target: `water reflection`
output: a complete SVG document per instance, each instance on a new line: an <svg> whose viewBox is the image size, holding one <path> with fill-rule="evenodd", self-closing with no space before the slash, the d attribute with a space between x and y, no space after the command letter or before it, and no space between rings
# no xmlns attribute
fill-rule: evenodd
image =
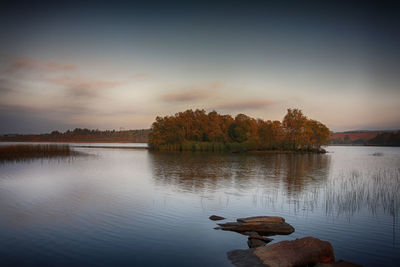
<svg viewBox="0 0 400 267"><path fill-rule="evenodd" d="M400 174L400 152L398 148L338 147L329 149L334 152L324 155L260 154L166 153L154 153L142 150L127 149L73 148L93 156L57 159L36 159L32 161L0 164L0 266L8 266L34 263L38 265L65 266L150 266L230 266L225 256L226 251L246 247L242 236L214 230L215 223L207 219L210 214L218 214L230 219L255 215L272 215L283 216L296 228L296 232L286 238L297 238L310 235L332 242L337 257L361 263L365 266L395 266L400 259L397 253L400 243L395 237L400 231L398 222ZM372 155L376 152L383 154L379 157Z"/></svg>
<svg viewBox="0 0 400 267"><path fill-rule="evenodd" d="M4 165L25 163L29 164L39 162L42 164L53 163L58 164L67 162L68 163L72 162L72 161L77 159L78 157L87 156L93 156L91 155L80 152L73 155L62 156L46 157L36 157L28 158L20 157L22 158L4 159L0 160L0 166Z"/></svg>
<svg viewBox="0 0 400 267"><path fill-rule="evenodd" d="M299 201L305 193L314 192L313 188L319 187L325 183L328 177L330 162L330 155L304 154L223 154L199 153L168 153L156 152L149 154L155 183L161 186L172 186L177 190L195 193L213 193L223 190L226 195L246 195L251 194L254 203L270 207L280 206L284 202L299 208Z"/></svg>
<svg viewBox="0 0 400 267"><path fill-rule="evenodd" d="M296 214L300 212L309 213L318 207L324 211L326 215L337 216L352 216L364 208L375 215L378 210L397 218L399 212L400 194L400 173L399 169L387 168L377 170L355 166L351 169L346 169L339 165L331 172L331 161L332 155L304 154L230 154L153 152L149 154L155 184L164 187L171 187L175 190L202 195L206 194L210 195L223 191L229 202L229 195L238 196L250 196L254 206L260 206L274 210L281 209L287 209Z"/></svg>

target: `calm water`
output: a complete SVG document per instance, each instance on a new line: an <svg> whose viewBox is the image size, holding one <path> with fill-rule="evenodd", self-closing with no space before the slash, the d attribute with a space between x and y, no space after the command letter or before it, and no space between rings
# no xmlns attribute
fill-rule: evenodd
<svg viewBox="0 0 400 267"><path fill-rule="evenodd" d="M336 258L357 262L367 266L396 266L400 260L400 228L398 219L400 206L400 148L360 147L328 147L329 153L324 155L169 153L153 153L146 150L87 148L73 148L91 155L64 159L42 160L0 164L0 265L85 266L231 266L225 254L230 250L247 248L246 237L236 233L213 230L216 224L207 218L214 213L234 220L238 217L261 215L275 215L282 216L297 229L291 236L274 236L275 241L311 236L330 241L334 247Z"/></svg>

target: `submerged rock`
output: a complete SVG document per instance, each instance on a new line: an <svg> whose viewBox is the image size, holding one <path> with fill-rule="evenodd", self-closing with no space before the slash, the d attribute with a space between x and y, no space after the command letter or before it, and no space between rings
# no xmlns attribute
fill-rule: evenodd
<svg viewBox="0 0 400 267"><path fill-rule="evenodd" d="M216 215L212 215L208 218L211 220L215 221L219 220L223 220L226 218Z"/></svg>
<svg viewBox="0 0 400 267"><path fill-rule="evenodd" d="M228 252L228 257L235 266L260 266L279 267L283 266L287 267L302 266L310 266L320 263L334 262L334 255L333 248L329 242L320 240L312 237L306 237L304 238L298 239L291 241L282 241L271 245L258 247L254 249L244 250L236 250Z"/></svg>
<svg viewBox="0 0 400 267"><path fill-rule="evenodd" d="M265 267L265 265L261 262L259 258L253 254L254 249L249 249L245 250L233 250L228 252L227 255L228 259L230 260L232 264L238 267Z"/></svg>
<svg viewBox="0 0 400 267"><path fill-rule="evenodd" d="M250 248L254 248L262 246L265 246L268 242L265 241L261 239L253 238L249 237L247 243L249 247Z"/></svg>
<svg viewBox="0 0 400 267"><path fill-rule="evenodd" d="M261 240L267 243L271 242L274 239L269 238L256 234L252 234L247 238L252 239L256 239Z"/></svg>
<svg viewBox="0 0 400 267"><path fill-rule="evenodd" d="M241 233L248 236L248 241L249 239L248 244L249 244L250 239L259 240L260 240L264 242L264 244L271 242L273 239L259 235L257 232L251 231L253 232L247 232Z"/></svg>
<svg viewBox="0 0 400 267"><path fill-rule="evenodd" d="M268 216L260 216L256 217L241 218L237 219L237 222L230 222L219 224L220 227L216 229L218 229L237 232L242 233L249 232L253 231L258 233L260 235L270 236L271 235L286 235L290 234L294 232L294 228L290 224L286 223L284 218L280 217Z"/></svg>

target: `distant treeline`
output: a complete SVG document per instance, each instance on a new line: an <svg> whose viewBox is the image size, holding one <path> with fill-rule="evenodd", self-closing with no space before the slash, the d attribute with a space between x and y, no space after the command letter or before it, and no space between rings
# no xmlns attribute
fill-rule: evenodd
<svg viewBox="0 0 400 267"><path fill-rule="evenodd" d="M48 134L26 135L13 134L5 135L0 135L0 141L17 142L25 141L28 142L125 142L146 143L148 136L150 130L146 129L138 130L129 130L123 131L107 130L105 131L77 128L73 130L69 130L65 132L54 131Z"/></svg>
<svg viewBox="0 0 400 267"><path fill-rule="evenodd" d="M323 124L317 121L310 119L303 115L301 110L297 109L288 109L287 113L282 122L276 121L257 119L252 118L244 114L239 114L234 118L229 115L222 115L214 111L207 113L203 110L188 110L178 113L173 116L157 117L152 126L148 141L149 149L179 151L185 150L194 151L252 151L263 150L308 151L318 152L322 151L321 146L328 144L330 132L328 128Z"/></svg>
<svg viewBox="0 0 400 267"><path fill-rule="evenodd" d="M388 146L400 146L400 132L384 132L386 133L382 133L373 138L369 140L368 139L367 145L371 145Z"/></svg>
<svg viewBox="0 0 400 267"><path fill-rule="evenodd" d="M336 145L357 145L378 146L400 146L400 131L389 132L389 131L385 132L379 131L381 132L376 132L370 131L372 132L353 132L335 133L331 135L331 144Z"/></svg>

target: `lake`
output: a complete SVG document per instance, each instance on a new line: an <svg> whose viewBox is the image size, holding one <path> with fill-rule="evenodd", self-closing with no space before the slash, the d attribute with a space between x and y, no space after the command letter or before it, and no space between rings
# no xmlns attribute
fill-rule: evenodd
<svg viewBox="0 0 400 267"><path fill-rule="evenodd" d="M88 155L69 158L45 159L0 163L0 265L79 266L232 266L226 254L230 250L247 248L247 237L234 232L214 230L216 223L207 218L214 213L233 221L240 217L263 215L281 216L297 230L289 236L274 236L274 242L308 236L312 236L331 242L334 248L336 259L344 259L368 266L397 266L400 261L400 229L399 222L400 198L400 148L382 147L327 147L328 154L274 154L252 153L247 154L156 152L139 149L97 148L75 147L100 144L73 144L74 149ZM101 144L109 146L127 146L127 144Z"/></svg>

